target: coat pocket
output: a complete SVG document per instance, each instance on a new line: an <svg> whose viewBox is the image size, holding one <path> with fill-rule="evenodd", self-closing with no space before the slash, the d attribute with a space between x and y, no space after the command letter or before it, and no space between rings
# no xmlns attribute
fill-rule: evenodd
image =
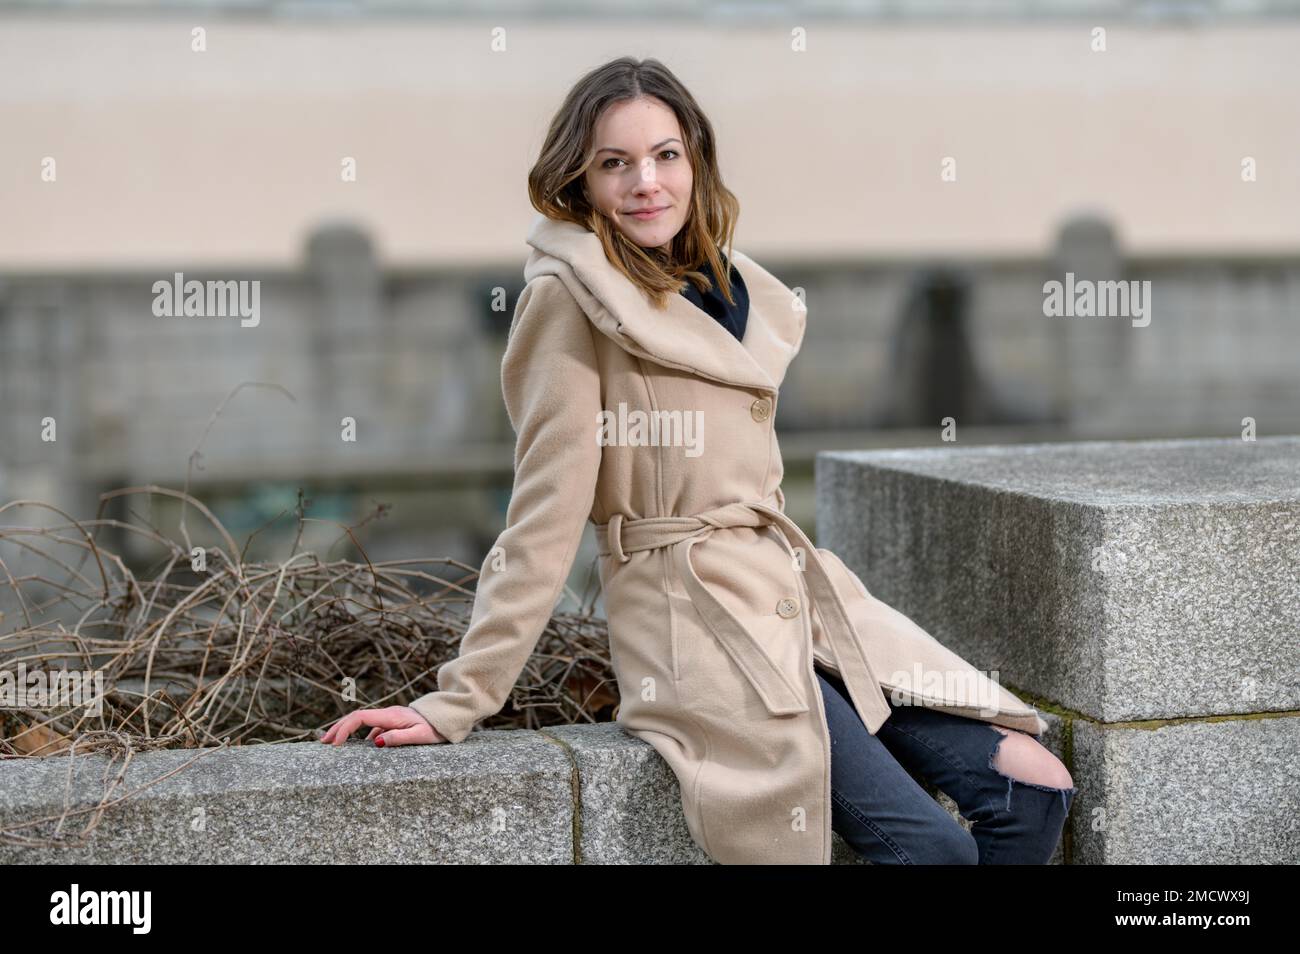
<svg viewBox="0 0 1300 954"><path fill-rule="evenodd" d="M669 591L666 596L668 600L672 672L674 684L679 684L681 677L681 650L685 640L699 638L702 624L689 597Z"/></svg>
<svg viewBox="0 0 1300 954"><path fill-rule="evenodd" d="M730 626L748 627L747 634L726 631L736 637L730 646L723 642L724 635L716 633L690 597L668 593L676 686L681 700L696 712L708 711L733 720L745 713L782 715L809 710L796 662L801 650L798 639L775 632L775 625L791 626L799 621L780 620L774 612L766 622L754 615L732 620ZM788 644L780 653L773 652L778 644Z"/></svg>
<svg viewBox="0 0 1300 954"><path fill-rule="evenodd" d="M739 687L743 676L719 643L690 597L670 590L667 594L669 609L673 680L681 694L696 684L698 675L705 677L709 695L715 700Z"/></svg>

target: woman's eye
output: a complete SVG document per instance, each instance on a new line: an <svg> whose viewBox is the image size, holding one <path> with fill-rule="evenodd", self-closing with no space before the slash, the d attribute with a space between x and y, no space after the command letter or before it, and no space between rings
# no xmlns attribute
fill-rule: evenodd
<svg viewBox="0 0 1300 954"><path fill-rule="evenodd" d="M625 160L615 157L610 157L602 163L602 169L612 169L611 163L623 162ZM660 157L669 156L675 158L679 156L678 150L667 149L660 152Z"/></svg>

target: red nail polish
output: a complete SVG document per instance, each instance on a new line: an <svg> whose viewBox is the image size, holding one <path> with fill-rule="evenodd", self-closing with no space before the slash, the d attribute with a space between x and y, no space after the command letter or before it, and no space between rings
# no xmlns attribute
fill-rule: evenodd
<svg viewBox="0 0 1300 954"><path fill-rule="evenodd" d="M376 737L375 743L377 747L382 747L385 745L384 740L380 737Z"/></svg>

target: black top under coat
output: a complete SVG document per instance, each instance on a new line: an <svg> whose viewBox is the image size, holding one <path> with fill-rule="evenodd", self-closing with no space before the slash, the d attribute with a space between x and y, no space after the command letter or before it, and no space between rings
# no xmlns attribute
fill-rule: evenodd
<svg viewBox="0 0 1300 954"><path fill-rule="evenodd" d="M747 290L738 268L731 266L732 281L730 287L735 304L728 303L720 292L720 283L707 259L698 270L711 281L710 289L702 293L688 280L681 294L699 308L709 314L739 341L743 341L748 317L749 299ZM723 254L724 268L727 261Z"/></svg>

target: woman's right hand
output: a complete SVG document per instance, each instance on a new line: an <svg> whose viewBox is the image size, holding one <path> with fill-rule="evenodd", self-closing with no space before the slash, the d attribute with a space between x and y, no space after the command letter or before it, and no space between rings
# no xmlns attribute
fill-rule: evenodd
<svg viewBox="0 0 1300 954"><path fill-rule="evenodd" d="M366 741L373 740L377 746L382 747L412 744L433 744L449 742L429 722L415 710L407 706L396 705L383 708L357 710L345 716L326 731L320 739L322 743L340 746L361 726L372 726Z"/></svg>

